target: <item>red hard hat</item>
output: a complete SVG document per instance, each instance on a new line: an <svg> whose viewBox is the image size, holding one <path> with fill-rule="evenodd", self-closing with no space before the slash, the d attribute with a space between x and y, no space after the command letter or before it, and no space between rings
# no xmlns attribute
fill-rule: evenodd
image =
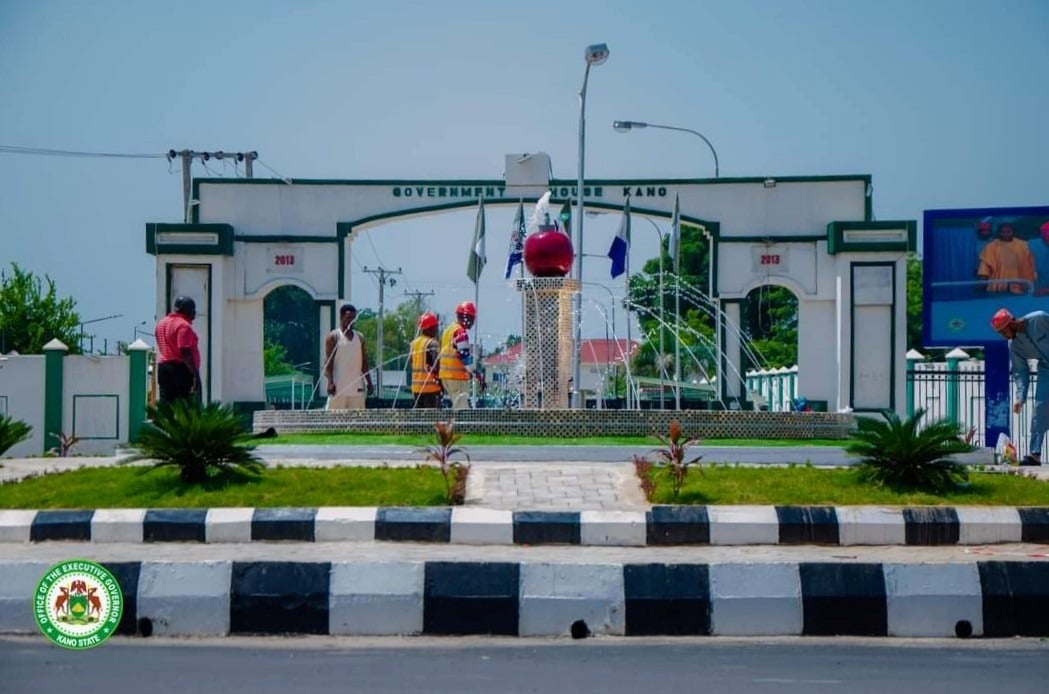
<svg viewBox="0 0 1049 694"><path fill-rule="evenodd" d="M438 326L438 319L436 315L429 312L427 312L422 314L418 320L418 329L423 330L435 328Z"/></svg>
<svg viewBox="0 0 1049 694"><path fill-rule="evenodd" d="M456 315L464 315L472 317L476 317L477 311L475 304L470 301L462 301L456 308Z"/></svg>

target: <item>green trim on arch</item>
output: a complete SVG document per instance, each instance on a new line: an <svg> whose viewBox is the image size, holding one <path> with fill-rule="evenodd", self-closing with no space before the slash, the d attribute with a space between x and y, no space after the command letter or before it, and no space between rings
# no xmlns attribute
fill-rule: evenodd
<svg viewBox="0 0 1049 694"><path fill-rule="evenodd" d="M203 224L186 224L146 223L146 250L149 255L168 254L195 255L212 255L233 256L234 230L233 226L225 223ZM216 243L166 243L157 241L158 234L177 235L186 235L215 234L217 238Z"/></svg>
<svg viewBox="0 0 1049 694"><path fill-rule="evenodd" d="M916 251L917 243L916 220L887 220L883 221L851 222L837 221L828 224L826 234L829 254L876 252L890 251L911 252ZM907 239L903 241L876 241L872 242L846 241L844 236L847 231L869 231L876 232L880 230L894 231L903 229Z"/></svg>

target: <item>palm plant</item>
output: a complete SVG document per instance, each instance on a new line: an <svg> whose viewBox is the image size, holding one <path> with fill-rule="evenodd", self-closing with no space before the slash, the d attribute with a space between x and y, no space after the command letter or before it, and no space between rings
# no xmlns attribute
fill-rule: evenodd
<svg viewBox="0 0 1049 694"><path fill-rule="evenodd" d="M685 438L680 423L675 419L670 422L668 435L653 434L656 438L662 442L664 447L652 451L657 457L656 465L667 468L672 484L673 495L677 497L682 487L690 466L698 462L703 456L697 456L690 461L685 460L687 449L700 441L700 437Z"/></svg>
<svg viewBox="0 0 1049 694"><path fill-rule="evenodd" d="M437 421L434 426L437 444L433 446L428 446L422 450L426 455L426 460L437 462L445 484L445 499L451 505L460 505L465 502L466 482L470 466L470 459L468 453L463 449L456 446L462 435L456 433L454 421ZM465 463L454 459L457 457L465 458Z"/></svg>
<svg viewBox="0 0 1049 694"><path fill-rule="evenodd" d="M925 409L919 409L910 417L902 421L894 411L883 411L884 420L875 418L860 418L845 452L860 459L858 467L861 479L890 487L901 488L922 488L934 491L942 491L969 479L967 467L951 460L951 456L971 451L973 447L962 439L963 433L959 425L947 420L940 420L923 427L918 426L925 413Z"/></svg>
<svg viewBox="0 0 1049 694"><path fill-rule="evenodd" d="M178 467L181 480L187 483L201 483L207 481L210 470L260 473L265 466L254 454L255 446L248 443L253 437L243 430L239 417L230 406L214 403L200 407L184 401L176 401L151 411L152 423L142 429L137 440L131 445L132 455L123 459L121 463L148 460L154 461L154 467Z"/></svg>
<svg viewBox="0 0 1049 694"><path fill-rule="evenodd" d="M32 427L21 420L14 420L10 417L6 415L0 415L0 455L2 455L9 449L15 445L27 439L31 433Z"/></svg>

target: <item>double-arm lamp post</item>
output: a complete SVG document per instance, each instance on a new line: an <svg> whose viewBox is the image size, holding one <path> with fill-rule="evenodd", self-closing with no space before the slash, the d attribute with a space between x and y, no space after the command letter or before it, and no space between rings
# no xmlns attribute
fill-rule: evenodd
<svg viewBox="0 0 1049 694"><path fill-rule="evenodd" d="M578 146L578 165L575 258L575 279L581 284L575 298L575 326L573 358L573 389L576 395L576 407L583 408L585 404L581 387L581 374L580 370L581 354L582 292L583 266L584 186L585 140L585 109L588 78L591 67L603 64L609 56L609 49L605 43L589 45L585 51L586 66L581 89L579 93L580 99Z"/></svg>
<svg viewBox="0 0 1049 694"><path fill-rule="evenodd" d="M634 129L653 128L688 133L699 137L709 148L714 160L714 166L715 178L719 178L719 165L718 156L712 143L701 133L692 129L645 122L624 120L613 121L613 127L617 132L625 133ZM675 394L676 408L680 410L680 339L677 339L675 349ZM680 325L680 284L681 278L677 276L675 287L675 324ZM676 232L680 235L680 229Z"/></svg>
<svg viewBox="0 0 1049 694"><path fill-rule="evenodd" d="M718 156L715 149L710 141L702 134L698 131L686 128L636 121L617 121L613 121L613 128L618 132L625 133L635 129L651 128L668 130L689 133L702 139L710 150L714 160L715 178L719 178L719 167Z"/></svg>

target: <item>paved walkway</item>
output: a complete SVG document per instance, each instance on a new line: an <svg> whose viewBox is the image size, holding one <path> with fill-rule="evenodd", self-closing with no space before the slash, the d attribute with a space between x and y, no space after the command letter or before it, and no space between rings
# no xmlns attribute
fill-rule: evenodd
<svg viewBox="0 0 1049 694"><path fill-rule="evenodd" d="M530 464L526 466L507 464L481 464L473 467L468 478L466 503L487 508L517 510L640 510L649 506L638 485L632 464L607 464L562 466L554 464Z"/></svg>

